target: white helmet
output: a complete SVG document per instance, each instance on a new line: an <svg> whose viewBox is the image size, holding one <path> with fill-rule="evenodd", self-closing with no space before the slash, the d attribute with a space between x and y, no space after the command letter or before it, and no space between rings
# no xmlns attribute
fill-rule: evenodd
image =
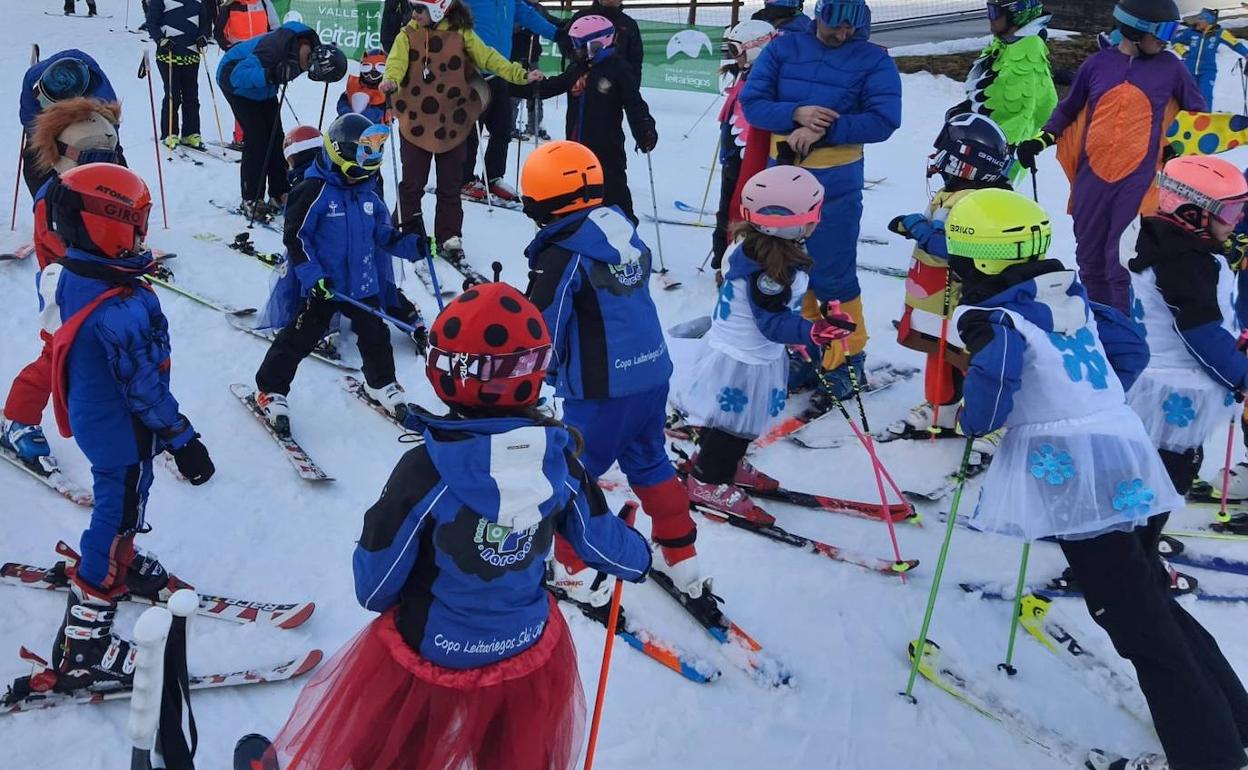
<svg viewBox="0 0 1248 770"><path fill-rule="evenodd" d="M409 0L410 6L424 6L428 11L432 21L435 25L441 22L445 15L453 0Z"/></svg>
<svg viewBox="0 0 1248 770"><path fill-rule="evenodd" d="M759 20L746 20L733 26L726 31L723 38L724 50L727 58L736 59L741 53L745 54L747 67L753 64L761 52L762 48L779 33L770 23Z"/></svg>

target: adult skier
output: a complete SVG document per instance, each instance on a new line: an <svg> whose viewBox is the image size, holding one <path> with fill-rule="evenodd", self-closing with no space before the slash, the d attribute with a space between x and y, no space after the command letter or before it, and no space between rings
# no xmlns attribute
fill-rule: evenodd
<svg viewBox="0 0 1248 770"><path fill-rule="evenodd" d="M147 28L157 46L156 65L164 86L160 124L161 142L171 149L183 144L194 149L203 149L204 144L200 135L199 90L198 80L201 59L212 30L211 12L205 0L150 0L146 10Z"/></svg>
<svg viewBox="0 0 1248 770"><path fill-rule="evenodd" d="M1195 79L1209 109L1214 110L1214 88L1218 72L1217 55L1220 48L1227 47L1242 58L1248 56L1248 44L1237 38L1218 24L1219 12L1215 9L1204 8L1192 17L1184 20L1186 26L1178 32L1174 40L1174 52L1182 57L1189 71Z"/></svg>

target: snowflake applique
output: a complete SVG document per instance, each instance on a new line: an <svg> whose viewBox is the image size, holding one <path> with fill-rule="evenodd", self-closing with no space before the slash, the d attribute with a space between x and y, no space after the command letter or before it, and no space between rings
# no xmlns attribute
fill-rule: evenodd
<svg viewBox="0 0 1248 770"><path fill-rule="evenodd" d="M1235 394L1233 391L1229 391L1225 394L1224 401L1224 406L1230 407L1234 403L1235 399Z"/></svg>
<svg viewBox="0 0 1248 770"><path fill-rule="evenodd" d="M1196 411L1192 405L1192 399L1173 392L1166 399L1162 405L1166 423L1182 428L1187 426L1196 418Z"/></svg>
<svg viewBox="0 0 1248 770"><path fill-rule="evenodd" d="M1147 337L1147 330L1144 323L1145 311L1143 301L1133 295L1132 298L1130 319L1133 325L1142 337Z"/></svg>
<svg viewBox="0 0 1248 770"><path fill-rule="evenodd" d="M723 387L718 396L718 402L722 411L729 412L741 413L744 409L749 400L744 391L738 388Z"/></svg>
<svg viewBox="0 0 1248 770"><path fill-rule="evenodd" d="M774 417L778 416L784 408L787 401L787 393L785 389L779 388L772 388L770 395L770 400L768 412L769 416Z"/></svg>
<svg viewBox="0 0 1248 770"><path fill-rule="evenodd" d="M1148 514L1151 509L1155 496L1154 491L1145 486L1143 481L1139 478L1120 482L1115 487L1115 493L1112 500L1112 506L1115 511L1124 512L1138 517Z"/></svg>
<svg viewBox="0 0 1248 770"><path fill-rule="evenodd" d="M732 281L726 281L722 287L718 296L715 309L715 314L718 319L725 320L730 316L731 310L731 303L735 294Z"/></svg>
<svg viewBox="0 0 1248 770"><path fill-rule="evenodd" d="M1072 335L1064 335L1056 331L1049 334L1054 345L1063 352L1062 361L1067 374L1073 382L1081 382L1086 377L1088 383L1095 389L1099 390L1108 388L1107 374L1108 370L1105 358L1096 348L1093 333L1085 326Z"/></svg>
<svg viewBox="0 0 1248 770"><path fill-rule="evenodd" d="M1043 480L1051 486L1060 486L1075 476L1075 471L1071 455L1065 451L1060 451L1050 444L1043 444L1030 455L1030 473L1034 478Z"/></svg>

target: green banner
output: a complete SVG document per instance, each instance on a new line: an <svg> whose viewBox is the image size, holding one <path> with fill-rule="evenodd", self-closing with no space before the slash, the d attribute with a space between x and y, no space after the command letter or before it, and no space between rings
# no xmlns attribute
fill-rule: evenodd
<svg viewBox="0 0 1248 770"><path fill-rule="evenodd" d="M691 26L677 23L639 20L644 49L642 85L648 87L714 93L719 91L720 48L723 28L711 26ZM324 42L331 42L342 48L349 58L357 59L367 48L380 48L381 0L274 0L278 16L283 21L299 21L315 29ZM561 58L553 42L544 41L541 68L549 74L560 72Z"/></svg>

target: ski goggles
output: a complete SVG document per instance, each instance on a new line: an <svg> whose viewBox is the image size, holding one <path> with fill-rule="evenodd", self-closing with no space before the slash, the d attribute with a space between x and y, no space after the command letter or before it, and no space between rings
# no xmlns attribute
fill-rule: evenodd
<svg viewBox="0 0 1248 770"><path fill-rule="evenodd" d="M1223 199L1213 198L1178 180L1168 176L1163 172L1158 172L1156 179L1159 189L1175 194L1191 204L1198 207L1223 223L1229 225L1235 225L1243 218L1248 196Z"/></svg>
<svg viewBox="0 0 1248 770"><path fill-rule="evenodd" d="M596 56L603 50L613 44L615 32L614 27L608 27L581 38L576 38L573 42L576 49L585 51L588 58L592 58Z"/></svg>
<svg viewBox="0 0 1248 770"><path fill-rule="evenodd" d="M767 235L787 240L799 240L809 236L820 222L822 206L816 207L807 212L793 213L786 211L768 211L752 212L742 205L741 216L744 221Z"/></svg>
<svg viewBox="0 0 1248 770"><path fill-rule="evenodd" d="M962 156L948 150L939 150L929 156L928 177L941 173L970 181L994 181L1008 176L1016 161L1009 159L1003 164L985 154L978 154L979 164L966 160L965 155L975 151L963 146L961 150Z"/></svg>
<svg viewBox="0 0 1248 770"><path fill-rule="evenodd" d="M1171 43L1179 31L1182 23L1178 20L1173 20L1158 22L1154 22L1143 20L1124 10L1120 5L1114 8L1113 16L1115 20L1131 29L1144 34L1150 34L1164 43Z"/></svg>
<svg viewBox="0 0 1248 770"><path fill-rule="evenodd" d="M82 212L91 214L119 222L134 228L141 241L146 236L152 207L151 203L138 207L128 205L116 200L91 197L79 196Z"/></svg>
<svg viewBox="0 0 1248 770"><path fill-rule="evenodd" d="M1001 0L995 1L990 0L986 7L988 21L994 21L999 18L1005 17L1012 13L1018 13L1025 12L1040 5L1038 0Z"/></svg>
<svg viewBox="0 0 1248 770"><path fill-rule="evenodd" d="M734 40L726 40L723 44L723 51L728 58L735 59L745 55L747 51L764 46L774 38L776 34L772 34L742 43Z"/></svg>
<svg viewBox="0 0 1248 770"><path fill-rule="evenodd" d="M114 149L96 148L80 150L57 141L57 149L63 157L73 161L78 165L82 165L99 162L117 164L118 154Z"/></svg>
<svg viewBox="0 0 1248 770"><path fill-rule="evenodd" d="M362 132L356 143L355 163L366 168L375 168L381 165L384 156L384 150L386 142L389 137L389 129L385 126L377 124L369 127Z"/></svg>
<svg viewBox="0 0 1248 770"><path fill-rule="evenodd" d="M849 0L824 0L816 5L816 13L818 17L826 26L835 27L846 24L855 29L865 26L868 13L866 3Z"/></svg>
<svg viewBox="0 0 1248 770"><path fill-rule="evenodd" d="M553 358L553 346L547 345L527 350L503 354L472 354L447 351L433 346L428 349L427 366L432 369L446 373L457 379L473 379L483 382L519 378L546 371Z"/></svg>

